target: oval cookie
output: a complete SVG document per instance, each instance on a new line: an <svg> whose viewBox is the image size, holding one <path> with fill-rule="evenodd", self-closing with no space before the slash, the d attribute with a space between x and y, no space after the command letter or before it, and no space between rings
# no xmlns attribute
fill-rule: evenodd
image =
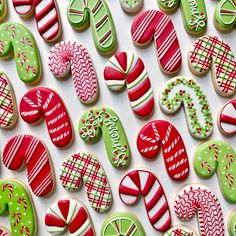
<svg viewBox="0 0 236 236"><path fill-rule="evenodd" d="M180 225L182 226L177 226L170 229L166 232L165 232L163 236L197 236L197 234L195 233L189 228L185 226L184 226Z"/></svg>
<svg viewBox="0 0 236 236"><path fill-rule="evenodd" d="M143 4L143 0L120 0L120 4L122 8L125 12L130 13L132 14L137 12L142 8Z"/></svg>
<svg viewBox="0 0 236 236"><path fill-rule="evenodd" d="M7 14L8 9L6 8L8 8L7 5L7 0L1 0L0 3L0 22L4 20Z"/></svg>
<svg viewBox="0 0 236 236"><path fill-rule="evenodd" d="M228 220L228 231L230 235L231 236L236 236L236 211L234 210L231 214Z"/></svg>

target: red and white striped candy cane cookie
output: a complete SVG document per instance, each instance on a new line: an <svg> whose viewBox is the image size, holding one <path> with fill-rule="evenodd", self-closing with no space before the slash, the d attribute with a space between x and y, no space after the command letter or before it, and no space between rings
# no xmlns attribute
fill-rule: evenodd
<svg viewBox="0 0 236 236"><path fill-rule="evenodd" d="M220 110L218 117L218 126L221 132L227 135L231 135L236 133L236 99L234 99L223 105L223 106Z"/></svg>
<svg viewBox="0 0 236 236"><path fill-rule="evenodd" d="M45 218L45 222L46 228L48 232L54 235L62 234L68 229L70 236L95 236L95 232L94 232L91 220L85 207L81 202L75 200L69 199L60 200L51 205L47 211Z"/></svg>
<svg viewBox="0 0 236 236"><path fill-rule="evenodd" d="M13 170L17 170L21 168L25 161L27 168L27 175L29 184L34 194L41 197L48 195L53 190L54 184L54 177L53 170L51 166L50 156L45 146L40 139L33 136L24 134L25 135L17 135L10 139L5 146L3 152L3 158L2 156L3 163L8 169ZM19 199L20 203L22 201Z"/></svg>
<svg viewBox="0 0 236 236"><path fill-rule="evenodd" d="M169 229L171 224L171 218L169 206L162 186L158 179L151 171L143 169L136 169L132 170L125 174L120 183L119 188L119 194L120 198L124 204L128 205L132 205L136 203L139 199L140 195L144 198L144 201L149 220L153 227L158 231L165 231Z"/></svg>
<svg viewBox="0 0 236 236"><path fill-rule="evenodd" d="M182 57L179 43L176 31L170 17L164 13L160 11L156 10L150 10L140 13L132 24L131 33L134 43L140 46L146 46L154 38L156 50L157 55L161 69L164 73L171 74L175 74L180 70L182 61Z"/></svg>
<svg viewBox="0 0 236 236"><path fill-rule="evenodd" d="M9 230L2 226L0 226L0 236L10 236L11 235L9 231Z"/></svg>
<svg viewBox="0 0 236 236"><path fill-rule="evenodd" d="M43 114L46 122L50 138L54 145L58 147L64 147L70 144L72 140L73 136L73 131L71 121L65 106L62 100L58 94L54 91L48 88L44 87L37 87L28 91L22 98L20 104L20 113L23 120L28 123L33 124L39 122Z"/></svg>
<svg viewBox="0 0 236 236"><path fill-rule="evenodd" d="M13 0L13 5L17 13L22 17L28 18L29 17L33 14L34 14L36 21L38 30L42 38L46 41L50 42L55 41L60 37L62 28L60 18L60 14L58 9L56 0Z"/></svg>
<svg viewBox="0 0 236 236"><path fill-rule="evenodd" d="M156 120L151 122L150 122L143 127L139 133L137 139L137 147L139 151L145 158L150 159L154 159L162 147L164 159L167 171L169 176L174 180L179 181L183 180L188 177L189 171L189 164L187 152L182 138L180 134L176 128L170 123L166 121L162 120Z"/></svg>
<svg viewBox="0 0 236 236"><path fill-rule="evenodd" d="M95 101L98 96L98 86L96 74L95 69L86 48L82 45L78 43L71 41L62 41L51 48L49 56L49 68L54 75L59 78L64 77L68 74L71 69L71 71L73 80L76 92L81 102L86 103L91 103Z"/></svg>
<svg viewBox="0 0 236 236"><path fill-rule="evenodd" d="M127 84L129 100L132 108L134 112L137 116L144 117L150 115L153 110L154 106L154 98L150 80L148 74L148 73L142 60L133 53L125 52L117 52L114 56L110 58L106 65L104 72L104 77L107 85L111 90L116 91L120 90Z"/></svg>
<svg viewBox="0 0 236 236"><path fill-rule="evenodd" d="M224 222L222 209L220 203L218 199L211 189L199 184L193 184L182 188L176 197L174 206L177 217L185 221L187 221L194 217L195 214L198 213L198 218L199 228L201 235L208 236L224 235Z"/></svg>

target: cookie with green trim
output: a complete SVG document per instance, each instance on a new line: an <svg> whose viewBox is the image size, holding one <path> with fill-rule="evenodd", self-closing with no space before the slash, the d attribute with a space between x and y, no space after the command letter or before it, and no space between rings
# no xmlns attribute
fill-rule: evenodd
<svg viewBox="0 0 236 236"><path fill-rule="evenodd" d="M231 214L228 220L228 231L230 235L231 236L236 236L236 210L234 210Z"/></svg>
<svg viewBox="0 0 236 236"><path fill-rule="evenodd" d="M8 9L7 8L7 0L0 0L0 22L4 20L7 14Z"/></svg>
<svg viewBox="0 0 236 236"><path fill-rule="evenodd" d="M137 12L142 8L143 4L143 0L120 0L120 4L122 8L126 13L130 13L132 14Z"/></svg>
<svg viewBox="0 0 236 236"><path fill-rule="evenodd" d="M166 232L165 232L163 236L196 236L198 235L189 228L185 226L180 225L182 226L177 226L170 229Z"/></svg>

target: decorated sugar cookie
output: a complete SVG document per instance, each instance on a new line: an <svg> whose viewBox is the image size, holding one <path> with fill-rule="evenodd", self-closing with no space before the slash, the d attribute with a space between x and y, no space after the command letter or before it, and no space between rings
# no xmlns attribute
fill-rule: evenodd
<svg viewBox="0 0 236 236"><path fill-rule="evenodd" d="M49 153L48 153L47 149L40 139L30 135L24 134L22 135L17 135L10 139L5 146L2 157L3 164L10 170L17 170L21 168L25 162L27 168L27 172L28 182L34 194L41 197L48 195L53 190L54 184L54 175L53 170L51 166L51 162Z"/></svg>
<svg viewBox="0 0 236 236"><path fill-rule="evenodd" d="M16 123L18 115L17 113L17 109L15 97L13 88L7 76L4 72L0 71L0 127L5 129L12 128Z"/></svg>
<svg viewBox="0 0 236 236"><path fill-rule="evenodd" d="M183 76L179 76L169 80L166 84L162 89L160 93L160 104L162 111L168 114L175 114L180 108L182 104L185 109L186 118L190 134L195 138L199 139L203 139L208 138L211 134L213 130L213 122L211 113L208 101L206 97L199 84L193 79L189 79Z"/></svg>
<svg viewBox="0 0 236 236"><path fill-rule="evenodd" d="M95 101L98 95L98 87L95 69L86 48L82 45L72 41L62 41L51 48L49 56L49 68L54 75L59 78L65 77L71 71L74 85L78 96L81 102L86 103L91 103Z"/></svg>
<svg viewBox="0 0 236 236"><path fill-rule="evenodd" d="M51 234L55 235L64 234L67 227L70 236L96 236L88 213L85 207L81 202L71 199L66 199L64 200L60 200L51 205L47 211L45 218L45 223L47 231Z"/></svg>
<svg viewBox="0 0 236 236"><path fill-rule="evenodd" d="M60 37L62 28L60 18L60 14L58 9L56 0L46 0L48 1L43 0L39 1L37 0L13 0L13 5L17 13L22 17L28 18L29 17L33 14L34 14L36 20L37 26L39 33L44 40L50 42L56 41L59 37Z"/></svg>
<svg viewBox="0 0 236 236"><path fill-rule="evenodd" d="M197 236L197 234L192 231L192 230L185 226L184 226L180 225L182 226L177 226L170 229L166 232L165 232L163 236Z"/></svg>
<svg viewBox="0 0 236 236"><path fill-rule="evenodd" d="M175 74L180 70L182 61L182 57L179 43L177 35L172 21L169 16L160 11L156 10L149 10L139 14L134 21L132 25L131 32L132 37L135 44L139 46L145 46L154 39L156 49L157 59L158 57L160 67L163 72L167 74Z"/></svg>
<svg viewBox="0 0 236 236"><path fill-rule="evenodd" d="M0 236L10 236L11 235L8 229L2 226L0 226Z"/></svg>
<svg viewBox="0 0 236 236"><path fill-rule="evenodd" d="M231 236L236 236L236 211L234 210L231 214L228 220L228 231L230 235Z"/></svg>
<svg viewBox="0 0 236 236"><path fill-rule="evenodd" d="M170 211L166 197L162 186L155 174L148 170L142 169L136 169L128 172L124 175L120 182L119 188L119 192L120 198L123 203L127 205L132 205L136 203L139 199L140 195L143 197L145 206L148 216L149 220L155 230L160 231L165 231L169 229L171 224L171 218Z"/></svg>
<svg viewBox="0 0 236 236"><path fill-rule="evenodd" d="M196 151L194 159L194 167L197 174L202 178L210 178L216 171L218 178L219 184L223 195L227 201L234 203L236 202L236 155L234 150L228 143L221 141L215 140L211 140L200 145Z"/></svg>
<svg viewBox="0 0 236 236"><path fill-rule="evenodd" d="M224 236L224 222L222 209L220 203L218 199L211 189L199 184L192 184L194 185L189 185L181 189L176 197L174 206L177 217L185 221L187 221L194 217L195 214L198 214L198 220L199 228L201 235L220 235Z"/></svg>
<svg viewBox="0 0 236 236"><path fill-rule="evenodd" d="M7 8L7 0L0 0L0 22L4 20L7 14L8 9Z"/></svg>
<svg viewBox="0 0 236 236"><path fill-rule="evenodd" d="M207 23L207 14L206 10L205 1L203 0L190 0L186 1L182 0L158 0L158 3L161 9L166 13L173 12L179 7L181 8L182 12L184 26L187 32L194 35L201 34L205 32L206 31Z"/></svg>
<svg viewBox="0 0 236 236"><path fill-rule="evenodd" d="M234 56L232 51L229 45L217 36L204 36L199 39L195 41L189 52L189 57L188 61L189 67L192 72L197 75L203 75L207 73L211 68L212 72L212 79L214 87L217 93L222 96L232 96L236 91L236 64Z"/></svg>
<svg viewBox="0 0 236 236"><path fill-rule="evenodd" d="M20 181L12 179L5 179L0 181L0 216L8 212L10 219L11 232L12 233L8 235L16 236L24 235L25 236L36 236L36 220L33 203L30 196L26 190L23 184L20 183ZM8 234L3 234L3 236L7 236Z"/></svg>
<svg viewBox="0 0 236 236"><path fill-rule="evenodd" d="M104 222L103 222L101 230L100 236L118 236L122 235L123 236L130 236L128 235L137 236L145 236L145 233L142 226L140 222L133 214L126 212L121 212L110 215Z"/></svg>
<svg viewBox="0 0 236 236"><path fill-rule="evenodd" d="M60 180L63 187L70 191L76 191L84 184L87 193L87 197L89 201L92 208L96 211L100 213L107 212L110 208L112 203L112 199L111 188L110 188L107 176L101 164L98 160L93 154L85 152L80 152L73 154L65 159L60 168Z"/></svg>
<svg viewBox="0 0 236 236"><path fill-rule="evenodd" d="M134 112L137 116L144 117L149 115L152 113L154 106L154 97L152 88L148 73L142 60L133 53L119 52L114 55L114 56L110 58L106 65L104 72L104 77L107 85L110 89L114 91L118 91L122 89L127 84L128 93L130 104Z"/></svg>
<svg viewBox="0 0 236 236"><path fill-rule="evenodd" d="M67 14L69 22L72 26L74 28L79 30L83 30L85 28L90 24L92 30L93 38L95 46L99 53L104 54L111 54L116 48L116 34L114 25L111 13L107 4L105 0L85 0L87 1L79 0L71 0L68 9Z"/></svg>
<svg viewBox="0 0 236 236"><path fill-rule="evenodd" d="M79 132L80 136L85 142L89 143L93 143L98 140L102 134L106 148L109 159L112 165L117 168L123 168L128 166L130 162L131 158L130 148L127 139L124 129L120 120L116 113L112 110L106 107L95 107L84 113L81 118L79 124Z"/></svg>
<svg viewBox="0 0 236 236"><path fill-rule="evenodd" d="M125 12L130 13L132 14L137 12L142 8L143 4L143 0L120 0L120 3L122 8Z"/></svg>
<svg viewBox="0 0 236 236"><path fill-rule="evenodd" d="M35 40L32 34L26 27L21 24L12 22L7 22L0 25L0 57L4 59L9 57L13 52L18 74L20 79L25 83L36 83L40 79L41 75L41 64L37 47Z"/></svg>
<svg viewBox="0 0 236 236"><path fill-rule="evenodd" d="M148 159L154 159L162 147L163 155L166 167L168 174L172 179L176 181L180 181L186 179L189 174L189 164L187 152L182 138L180 134L176 128L170 123L166 121L162 120L157 120L150 122L143 127L139 133L137 139L137 147L142 156Z"/></svg>
<svg viewBox="0 0 236 236"><path fill-rule="evenodd" d="M54 91L48 88L44 87L37 87L30 90L25 94L21 100L20 105L20 112L22 119L26 122L30 124L34 124L39 122L43 115L46 122L50 138L54 145L58 147L64 147L70 144L72 140L73 136L73 131L72 126L69 115L63 102L59 95Z"/></svg>
<svg viewBox="0 0 236 236"><path fill-rule="evenodd" d="M221 132L227 135L235 134L236 132L236 99L234 99L223 105L223 106L220 110L218 117L218 126Z"/></svg>
<svg viewBox="0 0 236 236"><path fill-rule="evenodd" d="M236 8L236 4L234 0L221 0L217 5L214 15L214 21L216 28L220 30L221 31L229 31L234 29L235 28L236 20L235 14Z"/></svg>

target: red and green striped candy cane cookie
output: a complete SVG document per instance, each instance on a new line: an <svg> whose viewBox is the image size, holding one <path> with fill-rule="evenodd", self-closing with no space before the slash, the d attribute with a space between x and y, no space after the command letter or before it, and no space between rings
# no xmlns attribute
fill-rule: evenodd
<svg viewBox="0 0 236 236"><path fill-rule="evenodd" d="M7 14L7 0L0 0L0 22L4 20Z"/></svg>
<svg viewBox="0 0 236 236"><path fill-rule="evenodd" d="M228 222L228 231L230 236L236 236L236 210L234 210L229 217Z"/></svg>
<svg viewBox="0 0 236 236"><path fill-rule="evenodd" d="M236 155L234 149L227 143L223 141L213 140L204 143L198 147L195 153L194 162L194 167L197 174L202 178L207 179L213 176L216 171L219 183L222 193L226 200L232 203L236 203Z"/></svg>
<svg viewBox="0 0 236 236"><path fill-rule="evenodd" d="M141 224L137 218L132 214L127 212L120 212L111 215L103 222L101 231L100 236L132 236L144 236L146 235Z"/></svg>
<svg viewBox="0 0 236 236"><path fill-rule="evenodd" d="M41 75L41 64L37 47L35 40L32 34L26 27L21 24L12 22L7 22L0 25L0 58L6 59L10 57L12 52L13 52L18 74L20 79L25 83L36 83L40 79Z"/></svg>
<svg viewBox="0 0 236 236"><path fill-rule="evenodd" d="M163 236L196 236L198 235L189 228L185 226L179 225L181 226L177 226L170 229L166 232L165 232Z"/></svg>
<svg viewBox="0 0 236 236"><path fill-rule="evenodd" d="M114 25L111 13L107 4L105 0L71 0L68 9L67 14L69 22L72 26L74 28L78 30L82 30L90 24L92 30L93 38L95 46L99 53L107 55L112 53L116 48L116 34Z"/></svg>
<svg viewBox="0 0 236 236"><path fill-rule="evenodd" d="M9 212L11 231L11 236L20 236L18 235L27 236L36 236L36 222L33 203L29 194L24 185L20 181L13 179L5 179L0 181L0 216L7 212Z"/></svg>

